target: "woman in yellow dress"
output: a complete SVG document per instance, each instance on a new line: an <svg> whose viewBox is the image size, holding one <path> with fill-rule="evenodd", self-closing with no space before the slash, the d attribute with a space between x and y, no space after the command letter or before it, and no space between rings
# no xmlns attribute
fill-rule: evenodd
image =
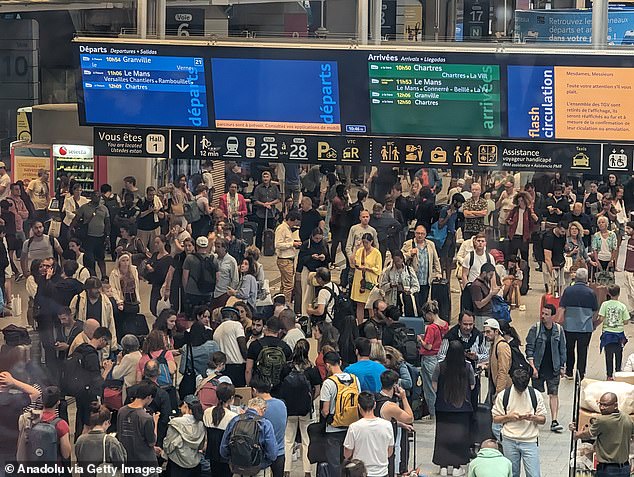
<svg viewBox="0 0 634 477"><path fill-rule="evenodd" d="M369 233L365 233L362 237L362 246L355 251L354 262L355 270L351 294L351 298L356 304L357 324L363 323L365 305L372 289L378 282L379 276L382 271L382 257L380 251L373 245L373 236Z"/></svg>

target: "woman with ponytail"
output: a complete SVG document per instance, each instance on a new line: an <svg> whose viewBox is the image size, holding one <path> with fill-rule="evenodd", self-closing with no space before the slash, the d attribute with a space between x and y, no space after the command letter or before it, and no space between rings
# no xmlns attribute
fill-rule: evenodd
<svg viewBox="0 0 634 477"><path fill-rule="evenodd" d="M227 425L238 414L231 410L234 401L235 393L235 388L233 384L221 383L216 387L216 393L219 403L215 406L207 409L204 414L203 421L207 431L207 445L206 456L209 460L211 465L211 474L215 477L232 477L232 473L226 460L221 457L220 452L220 445Z"/></svg>
<svg viewBox="0 0 634 477"><path fill-rule="evenodd" d="M126 461L127 457L126 451L122 444L112 435L106 434L107 429L111 426L111 410L95 401L91 404L90 413L90 418L88 424L90 431L78 437L75 446L75 453L78 466L86 469L89 463L95 466L102 464L111 464L115 466L123 465ZM81 477L95 476L95 474L84 472Z"/></svg>
<svg viewBox="0 0 634 477"><path fill-rule="evenodd" d="M205 434L205 428L203 424L203 411L202 406L198 398L192 395L186 395L180 406L181 416L173 418L169 421L169 425L163 447L168 459L167 472L167 477L178 477L182 476L197 477L201 475L200 455L199 451L204 448Z"/></svg>

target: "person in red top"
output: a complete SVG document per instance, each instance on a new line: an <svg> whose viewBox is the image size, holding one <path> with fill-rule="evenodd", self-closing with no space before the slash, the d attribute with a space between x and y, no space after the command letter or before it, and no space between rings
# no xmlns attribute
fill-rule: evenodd
<svg viewBox="0 0 634 477"><path fill-rule="evenodd" d="M630 221L626 225L625 231L629 238L627 244L627 248L624 269L626 277L626 288L629 307L630 310L634 310L634 222ZM632 318L632 311L630 315Z"/></svg>
<svg viewBox="0 0 634 477"><path fill-rule="evenodd" d="M432 386L432 375L438 363L438 355L443 337L449 328L448 323L439 317L439 306L437 301L433 300L425 303L422 308L423 315L427 323L424 335L419 335L418 338L421 345L421 375L423 383L423 391L430 413L429 419L435 418L435 406L436 394Z"/></svg>
<svg viewBox="0 0 634 477"><path fill-rule="evenodd" d="M233 223L234 227L234 234L238 239L242 239L242 231L245 218L248 212L246 202L244 196L238 192L238 184L233 182L229 184L229 192L219 197L219 208L227 219Z"/></svg>

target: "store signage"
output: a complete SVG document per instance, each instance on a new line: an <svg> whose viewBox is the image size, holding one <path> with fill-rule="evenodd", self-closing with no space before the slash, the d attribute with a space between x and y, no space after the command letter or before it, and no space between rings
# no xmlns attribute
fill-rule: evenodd
<svg viewBox="0 0 634 477"><path fill-rule="evenodd" d="M65 157L79 159L93 159L93 146L73 145L53 145L53 155L56 157Z"/></svg>

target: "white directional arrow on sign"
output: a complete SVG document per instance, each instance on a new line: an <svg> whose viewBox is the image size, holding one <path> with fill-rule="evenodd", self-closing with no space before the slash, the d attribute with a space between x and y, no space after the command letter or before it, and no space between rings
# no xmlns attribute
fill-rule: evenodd
<svg viewBox="0 0 634 477"><path fill-rule="evenodd" d="M190 146L190 145L185 143L185 138L183 137L181 137L181 139L180 143L177 143L176 146L183 154Z"/></svg>

